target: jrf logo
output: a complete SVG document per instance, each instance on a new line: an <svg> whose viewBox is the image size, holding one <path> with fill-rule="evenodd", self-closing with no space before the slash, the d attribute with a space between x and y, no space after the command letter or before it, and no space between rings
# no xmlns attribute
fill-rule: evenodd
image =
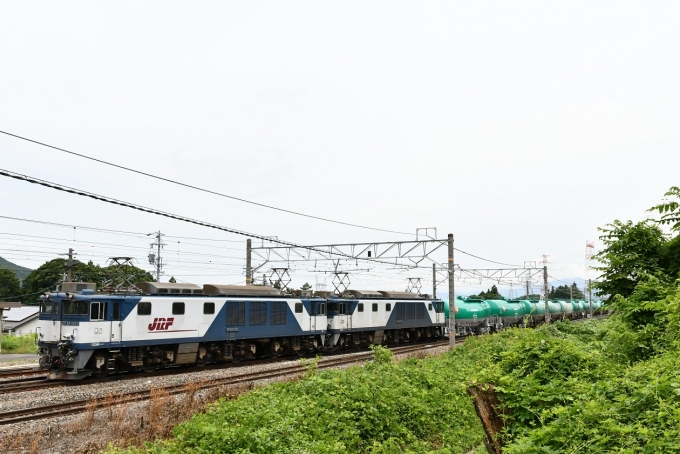
<svg viewBox="0 0 680 454"><path fill-rule="evenodd" d="M149 331L157 331L168 330L171 325L173 324L174 318L154 318L153 323L149 324L148 327Z"/></svg>

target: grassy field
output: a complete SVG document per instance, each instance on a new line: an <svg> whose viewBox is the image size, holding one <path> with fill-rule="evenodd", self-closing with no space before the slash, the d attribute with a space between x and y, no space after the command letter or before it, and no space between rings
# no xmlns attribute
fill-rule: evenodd
<svg viewBox="0 0 680 454"><path fill-rule="evenodd" d="M37 353L38 351L35 334L29 334L20 336L8 335L2 335L2 353L22 354Z"/></svg>

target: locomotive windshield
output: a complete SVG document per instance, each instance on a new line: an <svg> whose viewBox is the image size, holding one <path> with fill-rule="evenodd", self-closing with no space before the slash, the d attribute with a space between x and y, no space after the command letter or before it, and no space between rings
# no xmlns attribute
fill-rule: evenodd
<svg viewBox="0 0 680 454"><path fill-rule="evenodd" d="M52 313L52 301L42 301L40 305L40 313L48 315Z"/></svg>
<svg viewBox="0 0 680 454"><path fill-rule="evenodd" d="M64 315L88 315L88 305L87 301L71 300L64 300L63 306L63 311Z"/></svg>

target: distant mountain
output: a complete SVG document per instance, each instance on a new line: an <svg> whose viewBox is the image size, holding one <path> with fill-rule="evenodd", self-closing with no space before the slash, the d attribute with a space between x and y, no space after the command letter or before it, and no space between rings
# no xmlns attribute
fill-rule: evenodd
<svg viewBox="0 0 680 454"><path fill-rule="evenodd" d="M8 261L0 256L0 268L6 268L11 270L15 272L16 277L23 281L24 278L33 270L20 266Z"/></svg>

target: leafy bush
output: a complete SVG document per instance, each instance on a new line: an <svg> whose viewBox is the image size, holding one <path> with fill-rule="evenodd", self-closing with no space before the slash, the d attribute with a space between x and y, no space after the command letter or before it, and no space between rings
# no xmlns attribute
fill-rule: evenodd
<svg viewBox="0 0 680 454"><path fill-rule="evenodd" d="M19 336L11 335L2 335L2 353L37 353L38 349L35 334L28 334Z"/></svg>
<svg viewBox="0 0 680 454"><path fill-rule="evenodd" d="M235 400L217 402L204 414L195 415L190 421L175 428L174 439L149 445L145 451L152 453L241 453L270 452L321 453L350 452L381 453L414 452L466 453L482 443L483 432L466 391L466 385L470 378L492 363L517 333L512 333L469 339L464 345L442 356L393 362L391 352L379 346L375 350L375 361L363 367L354 367L344 370L318 371L313 367L299 380L260 387Z"/></svg>

